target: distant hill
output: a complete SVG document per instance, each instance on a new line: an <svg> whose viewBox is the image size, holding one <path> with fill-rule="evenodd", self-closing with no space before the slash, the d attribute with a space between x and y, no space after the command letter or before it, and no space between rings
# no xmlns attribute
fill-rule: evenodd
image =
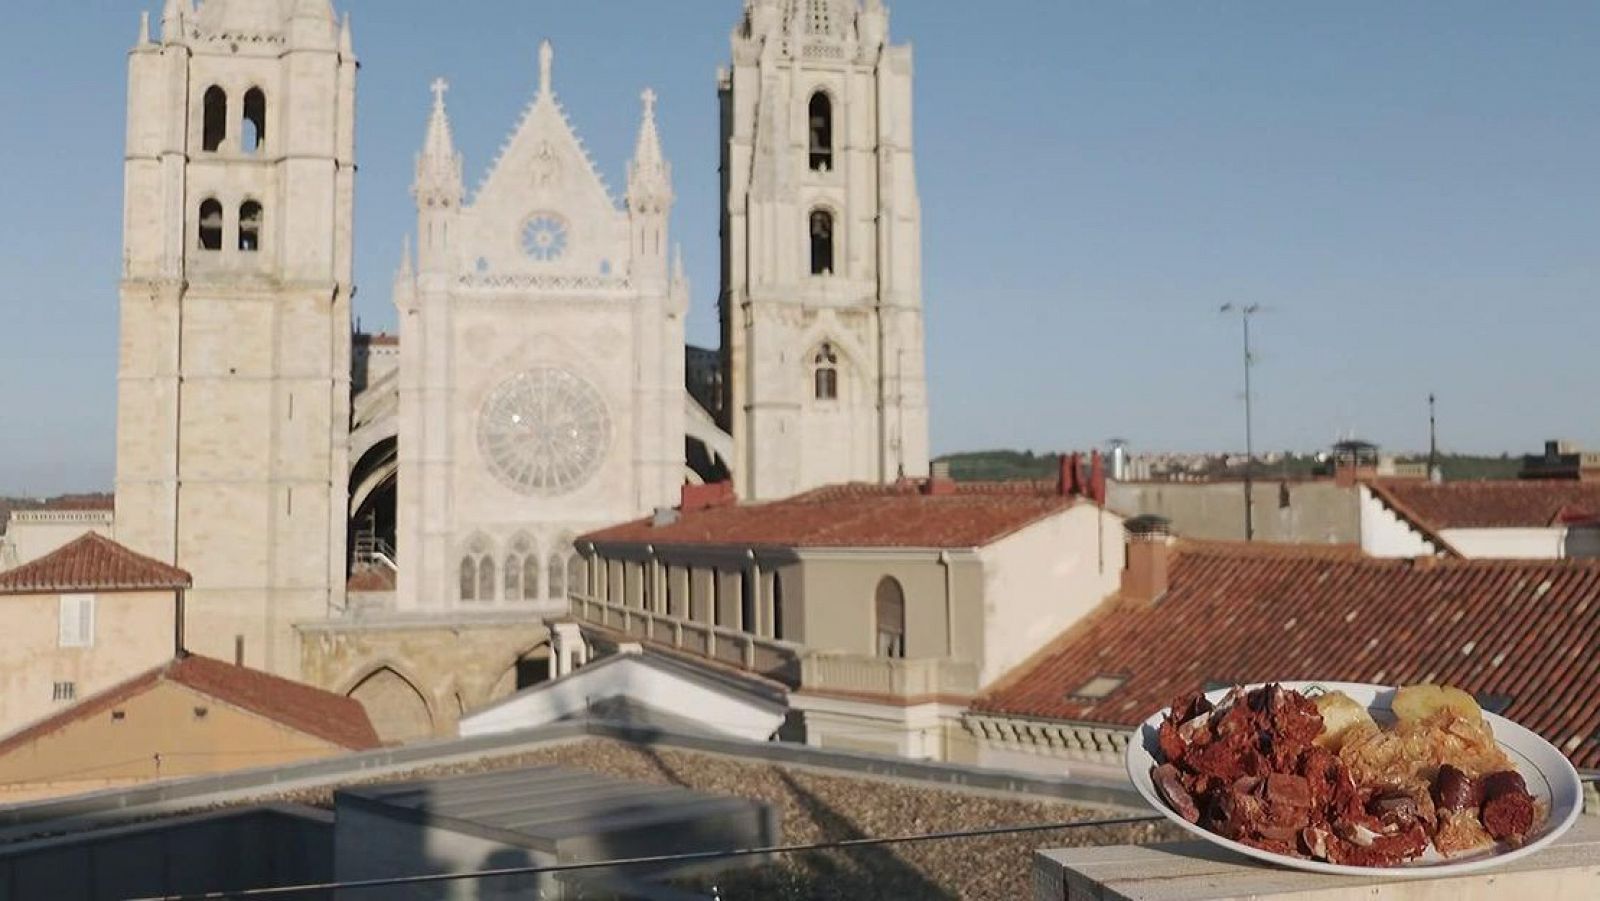
<svg viewBox="0 0 1600 901"><path fill-rule="evenodd" d="M1049 479L1056 477L1059 454L1054 452L1036 453L1031 450L994 449L944 455L936 459L949 464L952 477L958 481L1000 481ZM1446 481L1516 479L1522 459L1505 454L1498 456L1455 454L1441 454L1440 461ZM1303 478L1313 476L1324 465L1310 454L1285 454L1270 462L1258 459L1256 471L1261 478ZM1239 467L1226 467L1219 458L1207 474L1214 476L1239 476ZM1398 457L1400 463L1426 463L1426 455Z"/></svg>

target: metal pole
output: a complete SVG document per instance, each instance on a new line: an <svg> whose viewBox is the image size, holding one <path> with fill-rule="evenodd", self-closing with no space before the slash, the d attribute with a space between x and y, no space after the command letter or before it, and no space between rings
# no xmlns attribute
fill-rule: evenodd
<svg viewBox="0 0 1600 901"><path fill-rule="evenodd" d="M1243 323L1246 438L1246 455L1244 479L1245 519L1245 527L1246 541L1253 541L1254 535L1253 516L1253 438L1251 370L1252 366L1250 336L1250 316L1254 311L1254 307L1246 307L1240 312Z"/></svg>

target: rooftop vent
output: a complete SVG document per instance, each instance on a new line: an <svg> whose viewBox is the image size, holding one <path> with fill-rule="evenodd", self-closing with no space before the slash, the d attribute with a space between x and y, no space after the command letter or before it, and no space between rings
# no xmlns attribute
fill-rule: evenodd
<svg viewBox="0 0 1600 901"><path fill-rule="evenodd" d="M1069 700L1081 702L1094 702L1102 700L1126 683L1128 677L1117 675L1101 674L1094 677L1069 694Z"/></svg>

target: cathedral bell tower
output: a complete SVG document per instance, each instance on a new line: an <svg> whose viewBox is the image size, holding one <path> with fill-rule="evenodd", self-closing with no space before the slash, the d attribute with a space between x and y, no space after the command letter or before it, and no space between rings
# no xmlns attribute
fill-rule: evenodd
<svg viewBox="0 0 1600 901"><path fill-rule="evenodd" d="M724 373L721 424L733 436L738 495L751 501L778 498L831 482L885 482L926 471L928 452L921 288L921 220L914 168L911 49L888 43L888 13L881 0L845 0L747 0L744 16L732 37L733 65L720 75L723 150L722 289L720 297Z"/></svg>
<svg viewBox="0 0 1600 901"><path fill-rule="evenodd" d="M191 571L195 582L186 602L187 642L191 650L293 676L300 670L294 623L324 618L344 604L345 563L356 63L348 23L338 20L327 0L172 0L166 0L155 39L146 15L130 57L121 304L116 515L118 541Z"/></svg>

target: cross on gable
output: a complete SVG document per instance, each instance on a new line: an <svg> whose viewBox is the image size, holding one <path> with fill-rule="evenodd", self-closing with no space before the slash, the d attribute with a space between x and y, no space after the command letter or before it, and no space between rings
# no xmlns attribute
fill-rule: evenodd
<svg viewBox="0 0 1600 901"><path fill-rule="evenodd" d="M434 95L436 105L442 105L445 92L449 89L449 84L444 78L440 77L435 79L431 85L431 89Z"/></svg>

